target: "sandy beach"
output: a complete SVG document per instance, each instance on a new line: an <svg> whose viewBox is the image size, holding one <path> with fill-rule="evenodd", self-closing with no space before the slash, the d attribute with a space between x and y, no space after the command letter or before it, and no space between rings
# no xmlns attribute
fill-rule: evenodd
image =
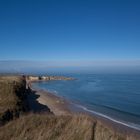
<svg viewBox="0 0 140 140"><path fill-rule="evenodd" d="M140 131L138 130L133 129L121 124L114 122L110 120L96 115L90 114L90 113L75 107L70 102L65 99L61 97L56 96L56 95L45 90L38 89L32 86L31 87L32 91L34 91L34 94L38 96L38 98L36 98L36 101L40 104L46 106L53 114L58 116L63 115L69 115L83 113L83 114L92 115L94 119L95 119L100 123L104 125L112 130L120 133L124 135L134 136L138 138L140 135Z"/></svg>
<svg viewBox="0 0 140 140"><path fill-rule="evenodd" d="M32 87L32 90L36 92L33 92L37 95L38 95L37 101L41 104L47 106L54 115L68 115L72 114L72 113L68 106L69 106L69 104L66 100L55 95L49 92L43 90L37 89L36 89Z"/></svg>

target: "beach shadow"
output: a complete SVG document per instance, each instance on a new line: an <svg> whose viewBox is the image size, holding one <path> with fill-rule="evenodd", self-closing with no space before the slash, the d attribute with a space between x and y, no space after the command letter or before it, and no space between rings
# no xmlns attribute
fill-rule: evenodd
<svg viewBox="0 0 140 140"><path fill-rule="evenodd" d="M29 109L31 112L38 113L46 112L51 113L50 109L45 105L40 104L37 100L40 96L41 95L36 95L35 93L37 92L30 89L28 89L28 93L27 97Z"/></svg>

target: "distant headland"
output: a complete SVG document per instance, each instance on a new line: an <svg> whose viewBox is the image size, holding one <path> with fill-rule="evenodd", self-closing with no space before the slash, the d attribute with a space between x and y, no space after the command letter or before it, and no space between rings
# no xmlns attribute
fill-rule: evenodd
<svg viewBox="0 0 140 140"><path fill-rule="evenodd" d="M26 79L32 81L43 81L56 80L75 80L75 78L62 76L34 76L28 75L30 76L26 76Z"/></svg>

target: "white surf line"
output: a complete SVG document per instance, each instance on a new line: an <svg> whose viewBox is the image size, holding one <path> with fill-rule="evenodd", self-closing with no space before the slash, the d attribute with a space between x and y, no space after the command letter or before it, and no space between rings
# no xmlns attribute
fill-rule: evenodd
<svg viewBox="0 0 140 140"><path fill-rule="evenodd" d="M76 104L72 102L70 103L74 105L77 107L81 108L86 111L94 114L98 116L100 116L110 120L116 123L121 124L130 128L132 128L136 130L139 130L140 132L140 127L136 127L136 124L127 122L129 123L129 124L116 120L108 116L98 112L91 110L90 110L85 107L81 105ZM57 97L58 95L54 93ZM47 90L45 89L45 91L49 91ZM61 96L58 97L63 98ZM44 90L44 89L43 88L43 90ZM51 93L52 93L52 92L51 91Z"/></svg>
<svg viewBox="0 0 140 140"><path fill-rule="evenodd" d="M82 108L84 110L97 115L103 117L112 121L116 123L118 123L128 127L131 128L138 130L140 130L140 128L135 126L137 125L133 123L130 123L128 124L114 119L108 116L98 112L90 110L85 107L84 106L72 103L73 104L80 108Z"/></svg>

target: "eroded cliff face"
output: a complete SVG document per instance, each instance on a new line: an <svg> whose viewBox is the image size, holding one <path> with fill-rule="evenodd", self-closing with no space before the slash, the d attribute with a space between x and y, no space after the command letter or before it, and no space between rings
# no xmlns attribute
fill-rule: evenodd
<svg viewBox="0 0 140 140"><path fill-rule="evenodd" d="M20 115L28 110L28 106L26 98L27 98L26 81L24 78L25 77L9 76L0 76L0 125L4 124L6 122L16 118L20 116Z"/></svg>

